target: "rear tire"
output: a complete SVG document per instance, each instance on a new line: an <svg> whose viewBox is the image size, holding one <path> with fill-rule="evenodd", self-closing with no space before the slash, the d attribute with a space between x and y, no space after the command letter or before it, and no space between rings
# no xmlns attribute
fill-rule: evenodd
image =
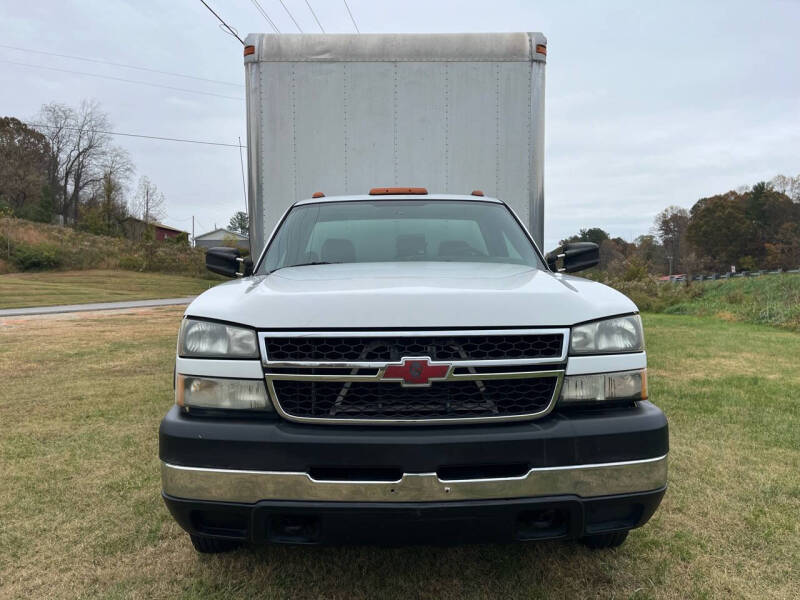
<svg viewBox="0 0 800 600"><path fill-rule="evenodd" d="M242 544L238 541L213 538L190 534L190 538L193 546L198 553L209 554L228 552L236 549Z"/></svg>
<svg viewBox="0 0 800 600"><path fill-rule="evenodd" d="M628 531L623 531L621 532L617 532L587 536L580 539L580 541L590 549L604 549L617 547L623 544L628 535Z"/></svg>

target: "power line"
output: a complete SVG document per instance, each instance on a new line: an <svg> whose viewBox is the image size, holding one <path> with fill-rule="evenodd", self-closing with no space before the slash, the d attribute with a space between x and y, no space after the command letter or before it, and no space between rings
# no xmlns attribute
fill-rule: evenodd
<svg viewBox="0 0 800 600"><path fill-rule="evenodd" d="M322 33L326 33L321 23L311 5L309 0L305 0L305 2L320 29Z"/></svg>
<svg viewBox="0 0 800 600"><path fill-rule="evenodd" d="M242 101L243 98L208 92L171 86L138 80L134 80L73 70L50 67L0 59L0 62L14 65L46 70L75 74L98 78L137 84L183 92Z"/></svg>
<svg viewBox="0 0 800 600"><path fill-rule="evenodd" d="M360 31L348 4L347 0L343 0L345 6L352 22L355 28L357 33L360 33Z"/></svg>
<svg viewBox="0 0 800 600"><path fill-rule="evenodd" d="M199 144L204 145L218 146L238 148L247 148L239 143L239 144L217 142L198 140L139 134L99 130L83 130L79 128L66 126L57 126L40 123L30 122L26 122L27 125L33 127L41 127L54 129L59 128L76 131L83 131L102 134L119 136L140 138L157 140Z"/></svg>
<svg viewBox="0 0 800 600"><path fill-rule="evenodd" d="M285 11L294 23L300 33L304 33L302 29L292 14L289 10L284 1L285 0L279 0L280 3L283 7Z"/></svg>
<svg viewBox="0 0 800 600"><path fill-rule="evenodd" d="M245 45L244 41L238 35L233 28L228 25L204 0L199 0L220 22L225 29L239 41L243 45Z"/></svg>
<svg viewBox="0 0 800 600"><path fill-rule="evenodd" d="M276 33L280 34L281 32L257 0L251 0L252 3L258 11L269 24Z"/></svg>
<svg viewBox="0 0 800 600"><path fill-rule="evenodd" d="M38 54L78 60L100 64L104 64L119 67L179 77L201 81L239 87L244 87L242 84L200 77L178 73L131 65L98 59L66 54L43 51L0 44L0 48L4 48L22 52Z"/></svg>

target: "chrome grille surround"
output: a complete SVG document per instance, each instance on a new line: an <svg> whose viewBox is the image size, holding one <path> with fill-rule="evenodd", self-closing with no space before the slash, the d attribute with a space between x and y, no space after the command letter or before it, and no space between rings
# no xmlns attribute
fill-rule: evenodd
<svg viewBox="0 0 800 600"><path fill-rule="evenodd" d="M569 328L521 329L460 330L366 331L261 331L258 335L267 388L277 412L287 420L308 423L348 425L433 425L517 421L541 418L552 411L559 396L563 381L569 343ZM533 336L540 335L562 335L560 355L543 358L518 358L471 360L467 355L461 360L445 361L452 365L442 379L420 386L410 386L409 396L413 398L413 387L445 386L452 382L474 382L479 390L484 380L514 380L538 378L556 378L552 395L544 407L522 414L502 414L477 416L390 418L319 416L312 417L292 414L282 406L275 385L275 381L316 382L340 382L345 395L350 387L358 383L376 383L399 386L397 382L382 379L387 367L398 362L393 361L356 360L338 361L311 361L269 360L267 341L273 338L303 338L313 344L315 339L330 337L342 338L431 337L454 338L470 336ZM426 356L403 356L402 359L431 359ZM491 372L477 372L475 368L492 367ZM502 367L509 367L505 373ZM529 365L531 370L524 370Z"/></svg>

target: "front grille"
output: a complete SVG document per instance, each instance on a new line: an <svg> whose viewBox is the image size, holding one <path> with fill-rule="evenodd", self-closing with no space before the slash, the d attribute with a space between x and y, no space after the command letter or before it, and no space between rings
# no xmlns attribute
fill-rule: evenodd
<svg viewBox="0 0 800 600"><path fill-rule="evenodd" d="M529 378L438 382L427 388L404 388L399 383L272 380L276 398L284 412L293 417L328 419L359 419L368 421L418 419L455 419L489 417L509 417L537 413L546 409L555 393L558 376Z"/></svg>
<svg viewBox="0 0 800 600"><path fill-rule="evenodd" d="M560 358L562 353L563 333L543 333L542 334L500 335L416 336L412 337L394 336L370 337L327 336L321 337L265 337L266 358L270 361L306 361L329 362L358 361L397 361L404 357L415 356L425 356L434 361L489 360Z"/></svg>

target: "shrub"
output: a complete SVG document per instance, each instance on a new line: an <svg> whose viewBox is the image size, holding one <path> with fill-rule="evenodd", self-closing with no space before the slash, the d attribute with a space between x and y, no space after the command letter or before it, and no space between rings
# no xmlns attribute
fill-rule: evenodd
<svg viewBox="0 0 800 600"><path fill-rule="evenodd" d="M140 271L140 272L145 270L145 262L143 258L137 255L129 255L120 257L118 265L121 269L136 271Z"/></svg>
<svg viewBox="0 0 800 600"><path fill-rule="evenodd" d="M22 271L51 269L58 268L61 264L61 258L59 255L58 248L49 244L28 245L26 244L16 244L12 249L11 258L15 265Z"/></svg>
<svg viewBox="0 0 800 600"><path fill-rule="evenodd" d="M688 286L679 284L660 282L642 270L635 267L627 271L622 278L615 278L607 277L599 281L619 291L629 297L641 311L661 312L671 307L690 300L699 296L703 293L701 286L696 285Z"/></svg>

